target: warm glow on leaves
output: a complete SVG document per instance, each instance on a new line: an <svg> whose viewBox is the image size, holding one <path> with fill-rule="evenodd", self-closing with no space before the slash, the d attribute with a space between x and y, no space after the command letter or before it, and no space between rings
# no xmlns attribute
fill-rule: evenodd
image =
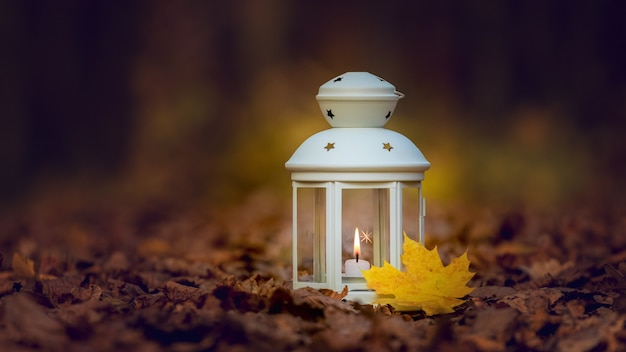
<svg viewBox="0 0 626 352"><path fill-rule="evenodd" d="M464 302L461 298L470 293L473 289L465 285L475 274L468 271L470 262L467 257L467 252L455 259L448 265L444 266L438 254L436 246L433 250L428 250L419 242L414 241L404 234L403 254L400 259L406 268L405 272L396 269L387 262L381 267L372 267L371 269L362 271L369 287L377 291L378 297L376 303L393 305L397 310L412 310L421 309L428 315L443 314L453 312L453 308Z"/></svg>

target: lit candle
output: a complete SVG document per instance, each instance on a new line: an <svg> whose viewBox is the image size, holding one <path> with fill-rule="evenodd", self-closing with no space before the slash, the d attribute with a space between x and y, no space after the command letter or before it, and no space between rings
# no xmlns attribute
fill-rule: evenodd
<svg viewBox="0 0 626 352"><path fill-rule="evenodd" d="M370 269L370 264L367 260L359 259L360 253L360 240L358 226L355 230L354 241L354 249L353 253L356 259L350 259L345 261L345 277L363 277L361 270L366 270Z"/></svg>

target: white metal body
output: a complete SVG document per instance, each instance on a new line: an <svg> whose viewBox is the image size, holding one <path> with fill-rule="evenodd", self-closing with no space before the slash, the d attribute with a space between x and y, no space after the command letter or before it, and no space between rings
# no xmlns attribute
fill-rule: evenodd
<svg viewBox="0 0 626 352"><path fill-rule="evenodd" d="M375 292L368 289L363 278L347 278L341 271L346 250L345 246L346 226L354 212L346 211L346 197L360 197L362 193L372 198L372 202L363 205L372 216L371 225L373 236L371 256L372 264L380 267L385 260L395 267L401 268L400 256L402 251L403 231L407 221L416 221L415 239L423 242L423 232L424 202L422 196L421 181L430 165L421 152L409 139L398 133L382 127L390 117L396 102L403 95L395 91L395 87L376 76L363 72L351 72L337 77L321 87L318 97L322 111L329 122L336 127L315 134L302 143L286 163L286 167L291 173L293 188L293 268L294 288L304 287L325 288L341 291L346 284L349 289L348 299L355 299L367 304L375 298ZM306 262L312 272L305 281L300 274L302 264L301 252L312 258ZM306 204L312 204L304 209L298 209L303 198L309 198ZM408 214L404 208L418 209L414 214ZM303 214L306 210L314 214ZM333 87L340 82L343 86Z"/></svg>

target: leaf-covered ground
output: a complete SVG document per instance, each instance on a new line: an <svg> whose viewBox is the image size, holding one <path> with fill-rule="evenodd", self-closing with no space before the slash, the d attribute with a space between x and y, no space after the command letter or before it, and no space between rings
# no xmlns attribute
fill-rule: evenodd
<svg viewBox="0 0 626 352"><path fill-rule="evenodd" d="M341 293L290 288L290 205L267 193L260 193L237 208L210 210L164 201L138 202L130 204L47 198L5 211L0 220L0 344L3 350L126 351L268 351L291 350L363 351L464 350L505 351L529 350L546 351L617 351L626 349L626 217L622 209L574 208L547 215L527 210L500 212L483 208L443 207L429 212L427 248L437 244L442 258L456 257L468 248L475 276L470 285L477 288L454 313L429 317L420 312L397 312L388 306L376 307L341 300Z"/></svg>

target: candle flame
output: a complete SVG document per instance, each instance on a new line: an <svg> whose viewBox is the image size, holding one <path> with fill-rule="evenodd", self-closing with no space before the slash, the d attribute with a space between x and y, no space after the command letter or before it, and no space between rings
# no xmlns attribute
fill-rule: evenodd
<svg viewBox="0 0 626 352"><path fill-rule="evenodd" d="M354 248L353 253L357 260L361 253L360 244L360 239L358 226L356 229L355 227L354 244Z"/></svg>

